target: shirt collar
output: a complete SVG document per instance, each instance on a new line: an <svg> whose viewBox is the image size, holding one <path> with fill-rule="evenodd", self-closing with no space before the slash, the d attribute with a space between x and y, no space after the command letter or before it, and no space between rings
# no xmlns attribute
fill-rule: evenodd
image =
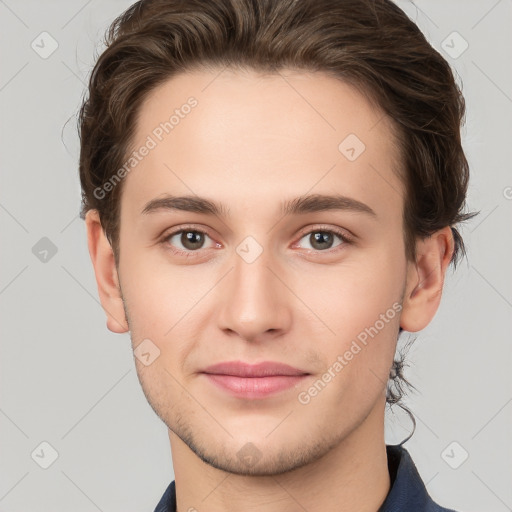
<svg viewBox="0 0 512 512"><path fill-rule="evenodd" d="M409 512L413 510L417 512L456 512L449 509L443 508L436 504L429 495L413 461L407 450L400 445L386 445L388 467L391 483L389 492L384 502L377 512ZM176 502L175 481L171 481L161 499L153 512L176 512Z"/></svg>
<svg viewBox="0 0 512 512"><path fill-rule="evenodd" d="M456 512L452 510L444 508L435 503L429 495L414 463L408 451L402 445L387 445L386 448L388 460L388 467L391 483L390 490L384 502L377 512L397 512L414 510L416 512Z"/></svg>

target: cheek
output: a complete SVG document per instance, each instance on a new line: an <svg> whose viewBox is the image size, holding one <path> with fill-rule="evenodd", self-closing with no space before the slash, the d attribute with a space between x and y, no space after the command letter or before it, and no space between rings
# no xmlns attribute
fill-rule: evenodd
<svg viewBox="0 0 512 512"><path fill-rule="evenodd" d="M167 387L172 381L171 375L177 376L183 374L183 365L200 340L206 312L204 308L207 303L208 291L216 280L209 267L199 265L194 267L171 265L157 257L152 260L149 253L143 257L136 257L134 253L125 259L122 276L123 295L130 320L132 347L135 351L144 340L149 339L155 346L159 354L158 359L149 367L145 368L137 361L138 370L148 385Z"/></svg>
<svg viewBox="0 0 512 512"><path fill-rule="evenodd" d="M206 268L198 272L199 266L189 267L185 265L172 265L161 257L155 258L151 251L138 257L134 254L125 258L121 269L123 295L131 314L131 318L135 327L156 332L160 338L165 335L179 319L185 316L198 302L207 290L212 278Z"/></svg>
<svg viewBox="0 0 512 512"><path fill-rule="evenodd" d="M387 238L379 247L351 250L338 265L322 265L304 261L284 268L283 278L297 298L284 293L283 298L289 297L288 307L297 329L308 332L308 336L326 340L322 348L316 347L324 356L324 360L343 354L355 339L378 339L391 335L398 323L399 316L396 307L401 296L405 258L401 244L392 245ZM185 265L171 264L161 250L141 251L130 250L124 245L120 269L123 294L130 316L133 344L137 345L144 338L152 339L163 352L166 344L173 338L173 352L181 349L174 345L176 336L185 345L186 337L182 331L185 325L190 325L191 317L215 315L215 304L210 303L208 295L214 283L219 281L226 269L207 264ZM384 345L389 345L386 355L395 349L393 343L381 343L378 350L385 350ZM376 326L378 331L378 336L368 334L368 330L375 331ZM382 327L381 315L385 315L387 321ZM194 337L189 330L188 337Z"/></svg>
<svg viewBox="0 0 512 512"><path fill-rule="evenodd" d="M293 289L296 294L317 316L316 322L322 321L332 334L343 340L355 337L359 332L374 325L382 315L386 316L385 320L393 320L397 324L399 315L401 297L405 278L405 257L402 262L400 257L389 251L375 249L360 257L354 256L336 267L320 266L294 269L295 275Z"/></svg>
<svg viewBox="0 0 512 512"><path fill-rule="evenodd" d="M350 388L352 400L368 400L385 386L395 351L401 310L401 298L405 276L403 270L405 258L391 249L382 247L356 259L351 260L335 269L320 266L314 271L302 272L303 278L297 281L296 293L318 315L310 320L319 326L318 331L325 342L317 347L326 368L340 376L333 387L340 389Z"/></svg>

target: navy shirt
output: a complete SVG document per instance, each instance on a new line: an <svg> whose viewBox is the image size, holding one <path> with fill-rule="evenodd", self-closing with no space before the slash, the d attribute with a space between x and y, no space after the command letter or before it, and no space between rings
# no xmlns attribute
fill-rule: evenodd
<svg viewBox="0 0 512 512"><path fill-rule="evenodd" d="M456 512L437 505L428 494L424 484L410 455L406 449L399 445L386 445L388 464L391 483L390 490L384 502L377 512ZM176 512L176 504L175 481L172 481L153 512Z"/></svg>

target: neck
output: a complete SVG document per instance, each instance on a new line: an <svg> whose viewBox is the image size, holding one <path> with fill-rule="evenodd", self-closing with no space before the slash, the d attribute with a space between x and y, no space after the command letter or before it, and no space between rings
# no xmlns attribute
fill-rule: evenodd
<svg viewBox="0 0 512 512"><path fill-rule="evenodd" d="M206 509L210 512L253 512L295 512L299 510L330 512L346 512L356 510L360 512L377 512L389 492L390 483L384 434L384 404L378 403L362 423L325 455L311 463L289 472L272 476L246 476L228 473L204 464L174 432L169 431L175 476L177 503L177 512Z"/></svg>

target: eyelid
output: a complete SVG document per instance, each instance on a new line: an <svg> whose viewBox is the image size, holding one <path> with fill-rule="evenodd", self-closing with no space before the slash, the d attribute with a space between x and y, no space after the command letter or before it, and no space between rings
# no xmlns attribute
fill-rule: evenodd
<svg viewBox="0 0 512 512"><path fill-rule="evenodd" d="M207 229L198 227L195 225L184 225L172 229L169 231L165 231L163 235L159 239L160 243L164 243L170 238L180 233L189 231L190 232L196 232L201 233L207 236L214 241L213 237L210 234ZM198 252L200 251L186 251L187 253ZM179 249L175 249L178 251L185 252L185 251ZM218 241L214 243L218 246Z"/></svg>
<svg viewBox="0 0 512 512"><path fill-rule="evenodd" d="M327 232L334 233L342 239L344 243L351 243L355 242L355 237L352 233L347 230L342 228L325 225L320 225L312 227L304 228L301 232L298 240L302 239L306 235L316 232ZM329 252L328 251L316 251L319 252Z"/></svg>
<svg viewBox="0 0 512 512"><path fill-rule="evenodd" d="M341 244L333 248L322 251L312 251L319 254L334 252L341 246L353 243L357 237L347 230L342 228L324 225L318 225L311 227L303 228L300 232L299 236L296 242L293 243L292 247L295 247L302 238L307 235L316 232L327 232L332 233L339 237L342 241ZM205 228L200 228L194 225L184 225L175 228L170 231L164 233L160 239L160 243L171 247L173 252L187 256L193 256L200 253L202 249L194 250L196 251L188 250L186 251L167 244L168 239L180 233L188 231L201 233L213 240L218 247L219 243L214 241L212 237ZM211 247L205 249L211 249Z"/></svg>

